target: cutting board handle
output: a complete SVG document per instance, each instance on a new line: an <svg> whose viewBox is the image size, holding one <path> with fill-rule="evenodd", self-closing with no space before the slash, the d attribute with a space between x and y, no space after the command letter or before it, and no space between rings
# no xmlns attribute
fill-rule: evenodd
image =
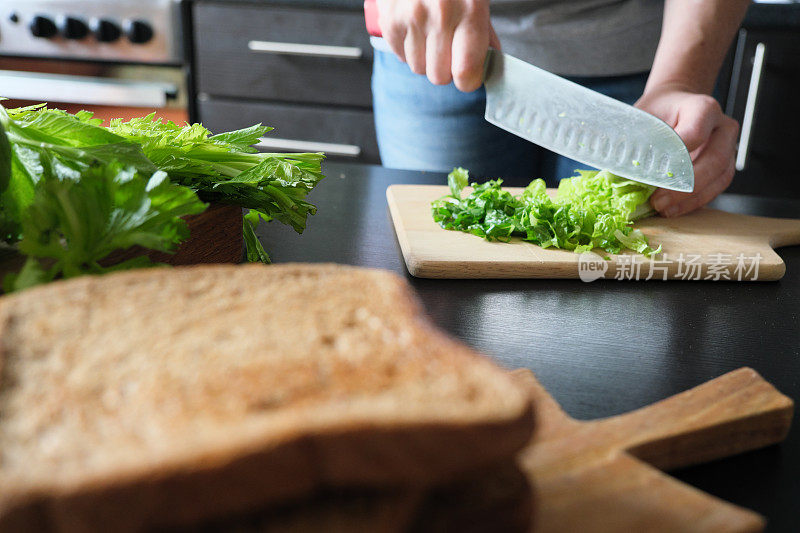
<svg viewBox="0 0 800 533"><path fill-rule="evenodd" d="M800 245L800 220L796 219L770 219L775 221L775 225L772 229L769 241L770 246L774 248L785 246Z"/></svg>
<svg viewBox="0 0 800 533"><path fill-rule="evenodd" d="M597 422L615 433L629 453L661 469L672 469L713 460L776 443L784 439L790 427L793 410L793 401L778 391L751 368L741 368L687 391L636 411Z"/></svg>
<svg viewBox="0 0 800 533"><path fill-rule="evenodd" d="M742 236L750 235L753 238L760 240L765 238L769 244L773 249L778 247L796 245L800 244L800 219L792 218L780 218L744 215L737 215L738 219L736 226L742 229L746 229L746 232L740 230ZM714 212L718 211L712 209L705 209L700 211ZM730 228L719 228L723 230L727 230Z"/></svg>

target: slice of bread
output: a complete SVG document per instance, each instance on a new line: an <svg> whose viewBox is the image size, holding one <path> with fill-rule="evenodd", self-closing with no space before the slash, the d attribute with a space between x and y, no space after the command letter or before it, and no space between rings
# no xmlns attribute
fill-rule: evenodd
<svg viewBox="0 0 800 533"><path fill-rule="evenodd" d="M509 533L530 531L533 506L532 489L525 475L513 460L507 460L502 463L481 468L444 485L425 489L359 490L327 490L306 499L254 513L230 515L185 528L170 529L171 533L336 533L369 532L397 533L410 532L475 532L500 531Z"/></svg>
<svg viewBox="0 0 800 533"><path fill-rule="evenodd" d="M461 473L514 455L527 442L533 426L528 394L496 365L430 326L407 284L393 273L349 267L301 264L276 266L215 266L144 270L58 282L0 299L0 530L130 530L180 524L307 496L320 487L421 486L445 482Z"/></svg>

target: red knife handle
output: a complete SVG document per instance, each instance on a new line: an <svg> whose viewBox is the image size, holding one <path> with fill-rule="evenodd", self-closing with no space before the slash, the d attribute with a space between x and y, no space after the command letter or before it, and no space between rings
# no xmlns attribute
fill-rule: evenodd
<svg viewBox="0 0 800 533"><path fill-rule="evenodd" d="M382 37L382 34L379 23L379 15L377 3L377 0L364 0L364 7L366 27L370 35L378 37Z"/></svg>

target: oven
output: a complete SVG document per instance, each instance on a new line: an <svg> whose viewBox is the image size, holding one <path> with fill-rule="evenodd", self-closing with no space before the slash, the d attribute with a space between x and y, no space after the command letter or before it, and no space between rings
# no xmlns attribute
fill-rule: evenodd
<svg viewBox="0 0 800 533"><path fill-rule="evenodd" d="M187 28L188 6L179 0L0 0L0 97L9 98L2 105L12 107L41 102L72 112L83 109L94 112L96 117L104 119L119 117L126 119L155 111L158 116L181 123L190 119L192 98L190 94Z"/></svg>

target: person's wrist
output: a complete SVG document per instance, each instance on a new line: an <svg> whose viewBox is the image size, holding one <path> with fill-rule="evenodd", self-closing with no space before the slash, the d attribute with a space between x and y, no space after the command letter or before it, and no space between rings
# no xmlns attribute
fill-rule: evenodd
<svg viewBox="0 0 800 533"><path fill-rule="evenodd" d="M706 90L705 85L702 81L688 78L683 76L666 77L662 78L661 77L655 78L651 75L646 85L643 93L643 97L649 97L653 95L672 93L710 94L710 91Z"/></svg>

